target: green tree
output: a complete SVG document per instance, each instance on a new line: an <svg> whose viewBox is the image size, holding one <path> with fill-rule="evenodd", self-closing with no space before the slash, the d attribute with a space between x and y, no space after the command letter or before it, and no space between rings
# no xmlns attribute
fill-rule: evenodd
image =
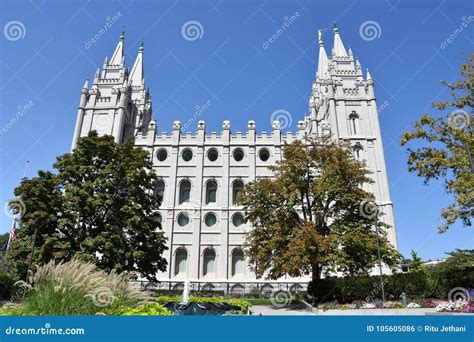
<svg viewBox="0 0 474 342"><path fill-rule="evenodd" d="M154 195L157 178L147 151L134 147L132 142L117 145L111 136L100 136L95 132L91 132L88 136L80 139L74 151L58 157L53 167L58 170L57 174L45 171L38 172L38 176L30 179L23 180L15 190L15 195L23 202L25 210L21 218L21 226L8 256L18 273L24 277L32 249L32 241L35 240L34 264L43 264L53 259L57 261L70 260L74 257L93 262L103 270L135 271L154 281L156 272L166 270L166 260L161 256L165 249L165 238L160 225L153 217L153 213L159 206L159 201Z"/></svg>
<svg viewBox="0 0 474 342"><path fill-rule="evenodd" d="M436 265L430 270L432 285L439 296L445 298L450 290L458 288L463 288L467 290L474 288L474 250L463 250L457 249L452 252L448 253L449 257L443 262Z"/></svg>
<svg viewBox="0 0 474 342"><path fill-rule="evenodd" d="M410 271L414 271L414 272L418 271L422 271L426 268L423 265L421 257L420 258L416 252L417 251L412 250L411 253L411 260L409 260L409 263Z"/></svg>
<svg viewBox="0 0 474 342"><path fill-rule="evenodd" d="M461 79L453 83L441 82L450 89L452 100L432 103L434 107L442 111L449 107L455 109L447 116L435 117L428 114L423 115L414 125L414 130L405 132L401 140L401 146L417 141L414 148L407 148L409 153L408 162L408 169L424 179L424 185L434 180L443 179L446 192L453 195L453 202L441 211L443 222L438 231L443 233L459 219L464 227L471 226L474 213L474 166L473 162L474 144L473 128L474 120L471 114L474 100L474 53L461 68Z"/></svg>
<svg viewBox="0 0 474 342"><path fill-rule="evenodd" d="M6 234L1 234L0 237L0 252L1 252L3 247L5 246L6 248L6 245L9 239L9 233L4 233Z"/></svg>
<svg viewBox="0 0 474 342"><path fill-rule="evenodd" d="M367 274L370 269L378 263L377 250L377 236L373 229L374 219L362 209L361 205L374 197L363 189L362 185L373 183L368 170L363 162L355 160L348 145L339 146L328 137L318 139L294 142L285 146L283 152L283 159L270 169L276 174L274 179L263 178L246 185L238 200L244 207L246 220L252 223L254 228L248 233L244 247L251 269L260 277L265 276L270 279L276 279L286 275L293 276L312 275L312 289L317 289L321 275L333 272L340 272L346 275ZM378 220L378 224L383 262L390 266L398 264L400 256L386 239L387 225Z"/></svg>

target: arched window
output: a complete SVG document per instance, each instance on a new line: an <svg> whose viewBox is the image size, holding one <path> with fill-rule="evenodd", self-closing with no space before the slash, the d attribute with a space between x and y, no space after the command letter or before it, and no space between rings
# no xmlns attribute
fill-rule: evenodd
<svg viewBox="0 0 474 342"><path fill-rule="evenodd" d="M161 225L162 223L162 217L160 213L153 213L151 219L152 217L152 220Z"/></svg>
<svg viewBox="0 0 474 342"><path fill-rule="evenodd" d="M349 115L350 127L350 128L352 135L357 135L358 133L359 117L355 111L354 111Z"/></svg>
<svg viewBox="0 0 474 342"><path fill-rule="evenodd" d="M179 204L181 204L185 202L189 202L190 199L191 185L190 181L186 180L181 182L180 187L179 200Z"/></svg>
<svg viewBox="0 0 474 342"><path fill-rule="evenodd" d="M244 254L242 250L241 249L237 249L233 252L232 257L232 276L235 276L242 275L244 271Z"/></svg>
<svg viewBox="0 0 474 342"><path fill-rule="evenodd" d="M175 275L182 274L186 274L187 268L187 257L188 255L186 249L182 248L180 248L176 251L175 260Z"/></svg>
<svg viewBox="0 0 474 342"><path fill-rule="evenodd" d="M237 285L232 286L231 290L231 294L235 295L239 295L240 296L244 295L245 291L245 287L244 286L240 284L235 284Z"/></svg>
<svg viewBox="0 0 474 342"><path fill-rule="evenodd" d="M214 250L212 249L206 249L204 253L203 260L203 274L204 276L212 274L216 273L215 272L215 262L216 254Z"/></svg>
<svg viewBox="0 0 474 342"><path fill-rule="evenodd" d="M159 180L156 185L155 190L155 194L156 198L160 201L161 204L163 201L164 195L165 185L164 181L160 180Z"/></svg>
<svg viewBox="0 0 474 342"><path fill-rule="evenodd" d="M362 154L363 148L361 144L360 143L356 143L353 148L354 155L357 160L361 160L362 158Z"/></svg>
<svg viewBox="0 0 474 342"><path fill-rule="evenodd" d="M233 183L232 198L232 203L233 205L237 205L238 196L244 187L244 185L243 181L239 180L238 180Z"/></svg>
<svg viewBox="0 0 474 342"><path fill-rule="evenodd" d="M206 190L206 204L213 203L217 202L216 201L217 189L217 182L212 180L208 182L207 181Z"/></svg>

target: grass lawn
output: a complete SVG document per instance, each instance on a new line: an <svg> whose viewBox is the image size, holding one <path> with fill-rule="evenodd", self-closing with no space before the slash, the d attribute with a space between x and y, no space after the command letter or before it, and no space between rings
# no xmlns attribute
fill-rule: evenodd
<svg viewBox="0 0 474 342"><path fill-rule="evenodd" d="M253 305L270 306L272 306L273 305L270 300L270 299L261 298L257 299L251 299L243 298L241 299L249 302Z"/></svg>

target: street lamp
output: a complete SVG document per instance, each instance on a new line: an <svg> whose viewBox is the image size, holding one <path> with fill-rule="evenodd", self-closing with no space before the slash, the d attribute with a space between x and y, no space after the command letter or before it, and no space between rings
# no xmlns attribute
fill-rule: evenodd
<svg viewBox="0 0 474 342"><path fill-rule="evenodd" d="M384 304L385 300L384 283L383 278L382 265L381 252L380 245L380 241L378 225L378 221L377 219L379 210L377 205L374 201L373 203L374 207L374 223L377 240L377 252L379 263L379 267L380 283L382 295L382 305Z"/></svg>

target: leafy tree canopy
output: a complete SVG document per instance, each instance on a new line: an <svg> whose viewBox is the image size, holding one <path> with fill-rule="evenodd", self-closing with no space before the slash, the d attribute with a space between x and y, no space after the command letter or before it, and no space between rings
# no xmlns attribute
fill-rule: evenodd
<svg viewBox="0 0 474 342"><path fill-rule="evenodd" d="M378 263L377 250L377 236L374 230L374 218L360 208L364 201L373 199L373 195L363 189L363 184L374 183L364 163L354 158L348 145L339 146L328 137L318 139L292 142L284 147L282 160L275 166L271 168L275 175L274 179L263 178L246 185L238 200L244 207L246 219L255 227L247 234L245 248L250 266L257 276L264 276L270 279L276 279L285 275L296 276L312 274L314 285L324 273L339 272L348 275L366 274ZM387 240L385 231L390 228L378 219L378 225L383 263L392 266L398 263L400 256Z"/></svg>
<svg viewBox="0 0 474 342"><path fill-rule="evenodd" d="M24 278L32 248L32 240L35 240L35 251L32 264L43 264L51 260L68 261L75 257L94 262L97 266L107 271L114 269L118 271L137 271L148 279L155 280L155 274L166 269L167 261L161 256L165 249L165 238L160 225L153 217L153 213L160 205L154 194L157 178L147 151L134 147L132 142L117 145L111 136L99 136L94 130L87 137L81 138L72 153L67 153L59 157L53 167L57 170L57 174L47 171L39 171L37 177L23 180L15 190L15 194L22 203L25 209L21 219L21 226L8 256L20 276Z"/></svg>
<svg viewBox="0 0 474 342"><path fill-rule="evenodd" d="M474 213L474 138L473 133L474 119L471 113L474 100L474 53L461 68L461 80L453 83L441 82L449 88L452 100L432 103L434 107L442 111L448 108L454 108L448 116L435 117L428 114L423 115L414 125L414 130L405 132L401 140L402 146L416 141L420 144L408 148L408 169L424 179L425 184L438 179L444 180L446 192L453 195L453 203L442 209L441 214L443 221L439 228L439 232L444 232L459 219L464 227L471 226Z"/></svg>

